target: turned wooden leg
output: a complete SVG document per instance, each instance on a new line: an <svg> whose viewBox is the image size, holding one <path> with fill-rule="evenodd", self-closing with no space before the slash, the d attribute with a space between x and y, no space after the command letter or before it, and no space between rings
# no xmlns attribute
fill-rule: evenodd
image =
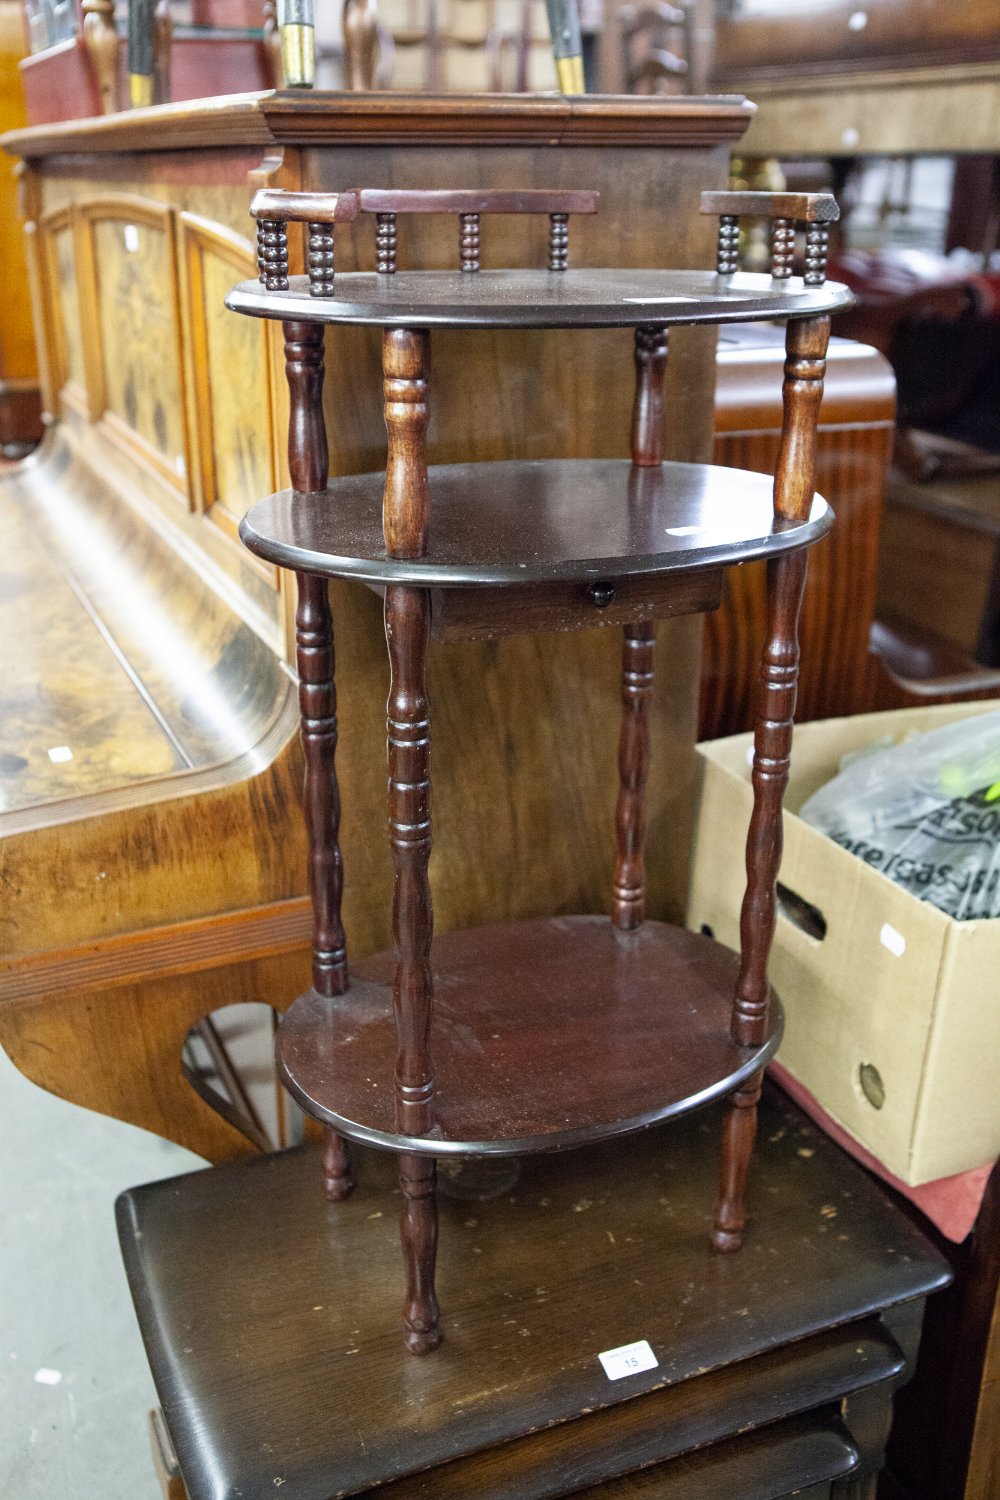
<svg viewBox="0 0 1000 1500"><path fill-rule="evenodd" d="M411 1353L420 1355L432 1352L440 1343L439 1311L434 1282L437 1246L438 1214L436 1196L436 1164L434 1159L407 1153L400 1155L400 1184L404 1199L400 1228L406 1274L406 1296L403 1312L405 1344Z"/></svg>
<svg viewBox="0 0 1000 1500"><path fill-rule="evenodd" d="M308 879L313 911L312 982L318 993L331 996L345 993L349 987L346 941L341 916L343 873L339 840L340 800L335 761L338 736L333 629L326 579L312 574L297 574L296 661L299 678L300 731L304 757L303 804L308 843ZM328 457L322 402L324 368L322 324L286 323L283 327L290 402L289 467L294 488L301 492L325 492L328 476ZM327 1130L323 1156L324 1189L328 1198L335 1201L345 1198L353 1186L347 1149L340 1136Z"/></svg>
<svg viewBox="0 0 1000 1500"><path fill-rule="evenodd" d="M350 1194L354 1186L349 1153L345 1142L342 1137L329 1127L324 1127L324 1139L322 1157L324 1188L327 1199L332 1202L342 1201Z"/></svg>
<svg viewBox="0 0 1000 1500"><path fill-rule="evenodd" d="M760 1046L767 1037L769 991L767 968L775 921L775 888L782 852L782 803L789 772L799 662L798 623L806 575L807 553L803 549L777 557L768 562L768 633L762 657L752 776L754 800L746 846L747 882L740 917L740 964L733 1007L732 1036L740 1046ZM830 319L818 318L788 324L783 391L784 415L781 441L775 473L774 506L776 517L801 520L808 516L814 493L816 421L822 394ZM757 1073L731 1098L723 1133L722 1189L711 1242L719 1250L739 1249L746 1223L745 1193L762 1075Z"/></svg>
<svg viewBox="0 0 1000 1500"><path fill-rule="evenodd" d="M738 1250L742 1243L747 1220L746 1191L749 1168L756 1134L757 1106L760 1098L763 1076L762 1070L752 1076L745 1085L730 1097L723 1127L721 1187L711 1238L715 1250L726 1252Z"/></svg>

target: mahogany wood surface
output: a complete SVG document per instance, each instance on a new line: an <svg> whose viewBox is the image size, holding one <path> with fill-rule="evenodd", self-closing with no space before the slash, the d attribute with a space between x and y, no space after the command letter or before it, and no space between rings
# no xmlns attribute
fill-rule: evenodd
<svg viewBox="0 0 1000 1500"><path fill-rule="evenodd" d="M465 1153L502 1154L564 1148L636 1129L683 1112L743 1082L777 1047L782 1026L780 1006L773 1002L762 1037L750 1047L729 1040L727 1026L737 958L711 940L649 920L633 932L620 932L607 918L573 916L463 930L436 936L433 952L434 1026L421 1001L402 996L400 1094L412 1110L393 1100L392 1081L396 1057L391 953L354 964L351 988L343 997L323 997L310 990L293 1005L279 1032L278 1055L283 1077L298 1101L314 1116L357 1139L444 1155ZM428 983L422 946L403 971L421 998ZM422 913L427 899L418 876L399 895ZM410 1117L434 1122L405 1129ZM433 1057L433 1109L431 1103L429 1056Z"/></svg>
<svg viewBox="0 0 1000 1500"><path fill-rule="evenodd" d="M397 273L390 282L376 272L350 271L337 278L334 297L312 302L302 278L290 277L288 290L264 291L257 282L244 282L230 291L225 304L234 311L262 317L407 328L561 328L634 327L638 322L677 325L807 317L830 313L853 304L852 294L837 282L814 288L793 277L776 284L770 276L742 271L721 281L714 271L580 269L553 277L548 271L484 270L476 277L463 276L461 271L413 271Z"/></svg>
<svg viewBox="0 0 1000 1500"><path fill-rule="evenodd" d="M382 474L336 477L325 494L279 493L252 506L239 531L252 552L285 567L371 581L411 583L427 587L492 586L553 582L601 583L646 574L680 572L779 554L819 539L833 522L824 499L816 495L804 516L776 524L769 479L735 470L669 463L653 468L635 468L625 460L567 460L431 466L426 483L401 479L390 447L391 514L408 515L409 497L429 494L429 535L423 547L423 527L413 523L405 561L398 546L387 555L378 506L384 481ZM426 421L423 404L410 397L399 405L414 424Z"/></svg>
<svg viewBox="0 0 1000 1500"><path fill-rule="evenodd" d="M618 1142L564 1157L531 1157L514 1189L484 1203L440 1197L443 1226L439 1273L446 1341L432 1360L413 1361L401 1350L387 1310L399 1281L393 1172L385 1153L358 1152L359 1191L343 1205L327 1205L316 1191L312 1153L292 1152L135 1189L120 1200L118 1216L128 1272L163 1409L192 1500L212 1500L239 1488L251 1500L274 1492L276 1477L291 1500L329 1500L395 1478L398 1498L467 1494L482 1500L541 1500L737 1436L740 1430L827 1403L838 1385L842 1393L891 1378L900 1356L871 1317L893 1318L948 1279L945 1264L867 1177L776 1096L763 1106L757 1192L768 1210L740 1256L713 1258L705 1245L706 1203L716 1161L715 1133L701 1116L637 1136L624 1156ZM658 1367L622 1381L608 1383L596 1354L639 1337L650 1341ZM204 1277L204 1264L225 1256L226 1277Z"/></svg>

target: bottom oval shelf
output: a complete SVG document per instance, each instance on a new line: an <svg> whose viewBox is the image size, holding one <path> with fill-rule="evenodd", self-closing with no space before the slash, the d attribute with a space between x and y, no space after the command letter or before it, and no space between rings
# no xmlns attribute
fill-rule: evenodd
<svg viewBox="0 0 1000 1500"><path fill-rule="evenodd" d="M395 1128L393 1078L397 1048L392 1009L393 953L383 953L355 966L348 993L333 998L309 991L294 1003L278 1029L279 1070L291 1093L308 1113L352 1139L430 1154L515 1154L572 1147L658 1123L734 1090L776 1052L783 1025L781 1007L772 991L768 1039L759 1047L738 1047L728 1035L738 956L710 939L653 921L630 933L619 932L605 917L575 916L498 925L443 934L433 942L434 1014L431 1036L436 1116L435 1132L426 1138L400 1135Z"/></svg>

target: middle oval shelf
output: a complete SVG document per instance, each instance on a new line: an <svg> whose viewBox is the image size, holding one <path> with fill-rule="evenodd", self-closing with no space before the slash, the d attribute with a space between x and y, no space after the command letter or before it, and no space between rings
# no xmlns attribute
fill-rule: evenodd
<svg viewBox="0 0 1000 1500"><path fill-rule="evenodd" d="M421 559L393 559L386 556L382 527L383 472L334 478L323 493L278 492L254 505L240 525L240 536L251 551L275 564L300 571L365 580L377 584L399 583L436 588L600 581L711 568L771 556L812 543L829 529L833 515L823 498L815 495L807 519L783 522L774 518L771 476L710 465L672 463L640 468L625 459L496 462L434 466L429 469L430 531L428 552Z"/></svg>

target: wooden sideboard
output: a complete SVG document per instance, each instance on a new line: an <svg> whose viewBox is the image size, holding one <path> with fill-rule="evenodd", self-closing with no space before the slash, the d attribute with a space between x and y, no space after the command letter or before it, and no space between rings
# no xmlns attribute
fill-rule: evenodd
<svg viewBox="0 0 1000 1500"><path fill-rule="evenodd" d="M872 0L861 8L851 0L833 0L819 8L808 0L758 0L751 11L738 8L718 21L712 86L750 90L761 110L742 148L754 156L784 156L996 152L1000 99L1000 42L995 5L977 0L942 5L934 0Z"/></svg>
<svg viewBox="0 0 1000 1500"><path fill-rule="evenodd" d="M700 190L724 183L729 150L753 114L744 100L268 94L172 106L16 133L5 145L23 158L22 192L48 433L35 456L0 479L12 603L6 647L0 867L5 885L0 1041L28 1077L61 1096L164 1134L215 1161L249 1149L245 1137L190 1090L179 1062L188 1029L218 1005L254 999L281 1009L306 986L309 963L304 837L295 810L302 776L288 655L288 583L240 547L235 526L250 500L284 483L286 400L275 341L264 326L223 310L227 288L254 272L248 203L256 187L583 186L601 191L600 214L570 225L575 264L711 266L711 225L696 212ZM430 690L438 705L433 896L439 930L501 917L607 909L617 741L620 633L600 631L431 649ZM631 382L607 383L605 369L631 362L628 331L442 334L434 346L430 459L621 455L628 451ZM380 601L360 585L332 587L337 636L346 925L354 957L386 946L389 844L369 833L385 814L383 645ZM684 905L700 623L682 619L661 624L650 797L650 913L678 916ZM327 422L335 474L381 466L386 438L372 392L381 378L377 334L344 328L328 338ZM711 452L714 334L686 328L673 337L667 381L668 457L701 460ZM416 251L426 266L454 263L453 227L425 220L400 234L400 266ZM538 249L517 227L485 221L482 263L532 264ZM372 264L367 221L338 242L338 265ZM556 830L574 827L572 849Z"/></svg>

